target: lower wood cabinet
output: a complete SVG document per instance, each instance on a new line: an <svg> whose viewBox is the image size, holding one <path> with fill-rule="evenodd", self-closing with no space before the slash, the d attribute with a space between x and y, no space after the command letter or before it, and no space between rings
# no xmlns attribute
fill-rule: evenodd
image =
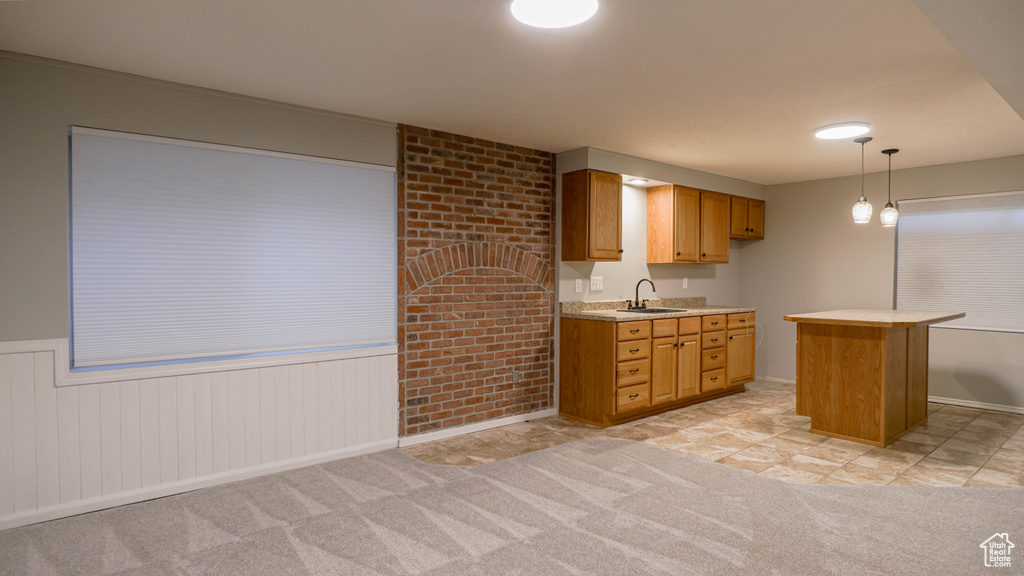
<svg viewBox="0 0 1024 576"><path fill-rule="evenodd" d="M726 355L728 360L726 372L729 386L738 385L754 380L755 362L755 313L728 314Z"/></svg>
<svg viewBox="0 0 1024 576"><path fill-rule="evenodd" d="M560 368L559 403L560 415L600 426L612 425L693 403L742 391L745 380L738 378L735 382L727 376L726 315L619 322L565 318L560 319Z"/></svg>

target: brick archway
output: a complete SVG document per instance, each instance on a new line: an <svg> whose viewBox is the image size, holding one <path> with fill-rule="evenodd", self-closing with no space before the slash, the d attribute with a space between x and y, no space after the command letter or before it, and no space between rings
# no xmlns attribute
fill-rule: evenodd
<svg viewBox="0 0 1024 576"><path fill-rule="evenodd" d="M406 289L405 294L409 295L447 275L475 268L495 268L505 270L523 276L538 285L548 290L552 289L552 272L551 267L535 255L510 245L488 242L464 242L431 251L418 257L407 263L405 278Z"/></svg>

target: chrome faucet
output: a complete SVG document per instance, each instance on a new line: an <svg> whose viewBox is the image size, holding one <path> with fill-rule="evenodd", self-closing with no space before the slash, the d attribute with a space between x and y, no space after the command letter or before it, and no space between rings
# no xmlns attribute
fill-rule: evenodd
<svg viewBox="0 0 1024 576"><path fill-rule="evenodd" d="M637 283L635 297L635 301L630 303L627 299L628 309L641 308L646 308L647 299L644 299L642 303L639 297L639 289L640 285L644 282L650 283L652 290L656 292L655 284L649 279L642 279Z"/></svg>

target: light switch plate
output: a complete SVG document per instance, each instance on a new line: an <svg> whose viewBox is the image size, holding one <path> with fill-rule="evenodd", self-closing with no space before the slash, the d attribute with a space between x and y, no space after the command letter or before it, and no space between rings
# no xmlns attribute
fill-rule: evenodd
<svg viewBox="0 0 1024 576"><path fill-rule="evenodd" d="M575 292L579 293L583 291L583 284L582 279L576 279L575 282Z"/></svg>
<svg viewBox="0 0 1024 576"><path fill-rule="evenodd" d="M687 278L683 278L682 281L682 288L685 289L688 287L688 280Z"/></svg>
<svg viewBox="0 0 1024 576"><path fill-rule="evenodd" d="M603 290L603 277L590 277L590 291L599 291Z"/></svg>

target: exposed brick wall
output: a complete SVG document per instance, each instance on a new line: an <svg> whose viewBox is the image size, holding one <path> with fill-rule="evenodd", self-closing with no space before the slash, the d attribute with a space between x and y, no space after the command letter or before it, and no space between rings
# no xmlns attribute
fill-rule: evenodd
<svg viewBox="0 0 1024 576"><path fill-rule="evenodd" d="M554 251L554 154L411 126L400 126L398 167L399 321L400 434L408 435L553 407Z"/></svg>

